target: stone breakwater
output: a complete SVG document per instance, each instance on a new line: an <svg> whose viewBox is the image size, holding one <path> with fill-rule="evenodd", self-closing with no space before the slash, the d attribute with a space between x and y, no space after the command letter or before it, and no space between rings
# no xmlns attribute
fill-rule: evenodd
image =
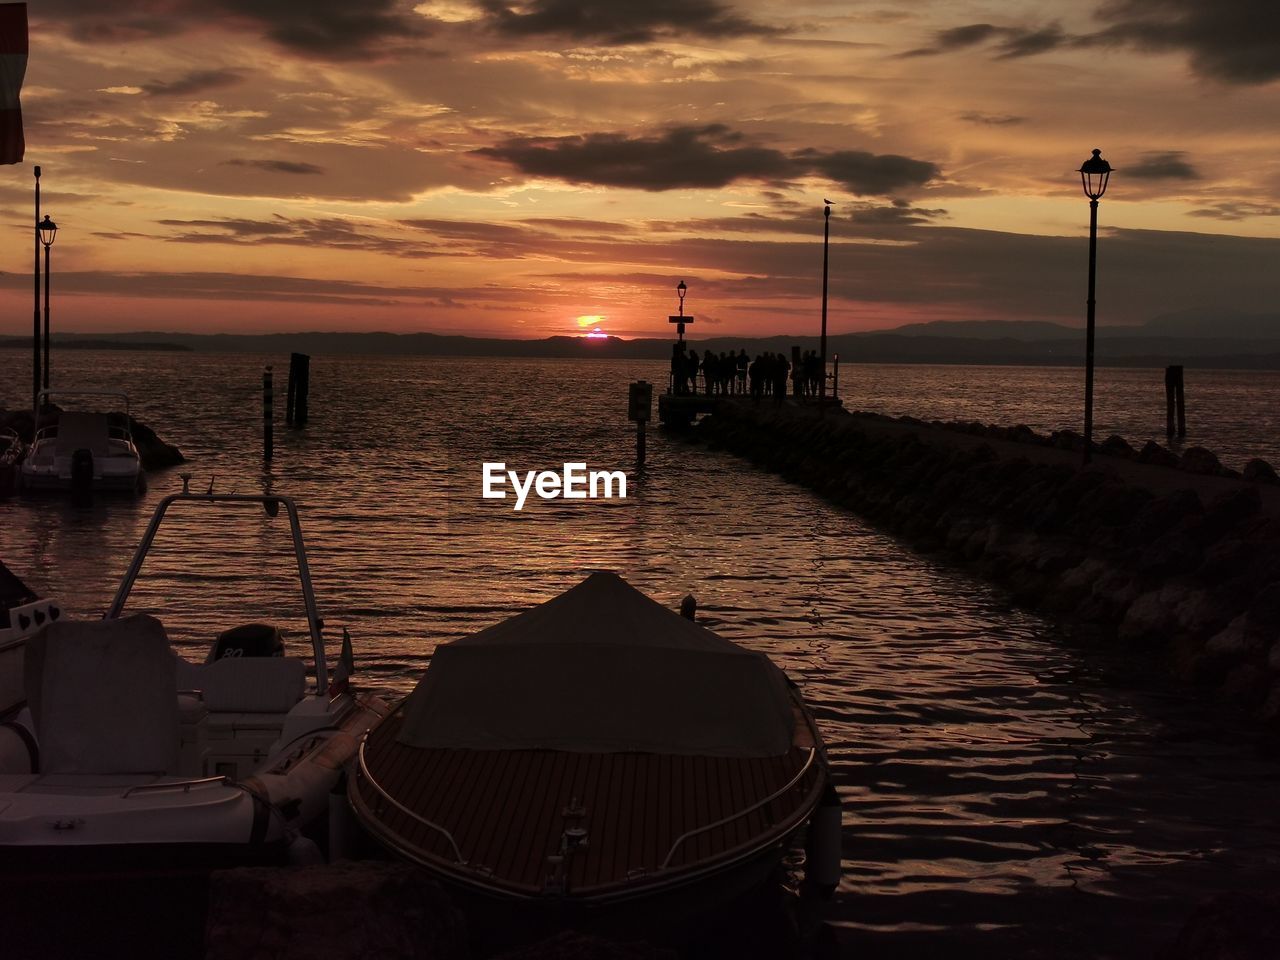
<svg viewBox="0 0 1280 960"><path fill-rule="evenodd" d="M1076 435L1037 436L1026 427L996 428L970 424L944 425L865 414L827 413L786 406L725 403L687 436L736 453L855 511L922 550L945 550L1007 588L1018 602L1050 614L1105 625L1118 642L1161 656L1178 675L1233 699L1262 723L1271 743L1280 743L1280 492L1269 465L1253 461L1243 474L1224 468L1210 452L1136 451L1118 437L1106 442L1091 466L1081 469Z"/></svg>

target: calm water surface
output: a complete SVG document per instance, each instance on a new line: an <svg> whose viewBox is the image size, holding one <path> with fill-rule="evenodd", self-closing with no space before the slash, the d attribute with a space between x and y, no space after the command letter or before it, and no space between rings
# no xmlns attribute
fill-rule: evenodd
<svg viewBox="0 0 1280 960"><path fill-rule="evenodd" d="M732 457L650 435L648 467L623 502L530 501L522 513L480 497L480 462L498 459L524 471L584 459L594 467L632 469L633 435L625 419L625 382L641 377L663 382L663 365L643 362L314 358L310 424L304 432L277 427L276 458L269 473L260 460L260 356L66 352L55 377L89 387L128 384L137 414L183 448L200 490L288 493L300 501L321 612L332 626L350 627L364 681L396 691L411 688L439 644L556 595L593 569L613 569L670 607L693 591L707 626L772 656L803 685L826 733L845 809L845 880L830 917L843 942L862 956L1132 957L1153 954L1173 937L1189 910L1207 894L1268 884L1280 865L1280 832L1273 814L1280 767L1257 759L1234 718L1118 661L1080 652L1057 627L1008 605L1000 593L941 561L914 554L853 516ZM297 623L285 527L279 520L207 507L164 535L129 608L161 611L176 641L203 648L220 629L252 618ZM103 611L158 497L181 487L176 471L153 475L148 496L77 509L54 499L0 502L0 556L37 589L57 596L77 615ZM851 406L920 416L1025 423L1042 430L1073 426L1076 371L1012 368L845 367L841 382ZM1239 409L1274 410L1247 389L1280 387L1276 374L1188 373L1193 437L1237 464L1253 454L1280 459L1268 422L1240 423ZM1163 429L1162 372L1100 370L1098 429L1142 441ZM0 403L19 405L23 385L7 382Z"/></svg>

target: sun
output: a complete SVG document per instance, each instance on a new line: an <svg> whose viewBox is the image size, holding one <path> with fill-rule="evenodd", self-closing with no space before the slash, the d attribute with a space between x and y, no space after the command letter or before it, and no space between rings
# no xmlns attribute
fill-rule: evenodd
<svg viewBox="0 0 1280 960"><path fill-rule="evenodd" d="M586 339L600 340L607 339L608 335L602 330L600 325L608 319L601 315L584 315L576 318L576 324L580 330L590 330L585 335Z"/></svg>

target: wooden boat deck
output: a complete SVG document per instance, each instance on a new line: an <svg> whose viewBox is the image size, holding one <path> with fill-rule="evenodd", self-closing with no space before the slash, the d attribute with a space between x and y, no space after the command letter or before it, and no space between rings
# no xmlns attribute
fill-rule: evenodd
<svg viewBox="0 0 1280 960"><path fill-rule="evenodd" d="M381 789L417 816L449 831L467 865L462 869L447 837L389 804L363 776L353 777L351 797L367 825L403 854L481 883L525 895L563 892L585 894L674 874L751 851L788 833L812 807L824 773L818 755L793 786L756 810L683 840L662 866L682 834L730 818L785 787L805 766L816 743L809 722L797 705L795 742L789 754L764 758L726 758L639 753L575 753L545 750L417 749L396 742L403 716L398 712L371 732L364 760ZM566 826L586 829L586 843L557 865Z"/></svg>

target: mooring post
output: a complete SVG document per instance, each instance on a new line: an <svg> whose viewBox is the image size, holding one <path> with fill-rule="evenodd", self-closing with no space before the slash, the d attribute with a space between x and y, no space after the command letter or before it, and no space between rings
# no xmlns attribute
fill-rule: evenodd
<svg viewBox="0 0 1280 960"><path fill-rule="evenodd" d="M270 462L273 457L273 380L272 365L267 365L264 370L263 377L263 452L264 460Z"/></svg>
<svg viewBox="0 0 1280 960"><path fill-rule="evenodd" d="M286 425L291 427L294 423L294 417L296 397L297 361L296 363L297 354L291 354L287 383L286 398Z"/></svg>
<svg viewBox="0 0 1280 960"><path fill-rule="evenodd" d="M646 424L651 415L652 391L652 384L644 380L632 382L629 387L628 406L628 419L636 423L636 459L637 469L643 468L645 462Z"/></svg>
<svg viewBox="0 0 1280 960"><path fill-rule="evenodd" d="M309 384L309 355L303 354L293 354L291 359L297 361L297 384L295 401L294 420L296 426L305 426L308 420Z"/></svg>
<svg viewBox="0 0 1280 960"><path fill-rule="evenodd" d="M1166 430L1168 439L1175 437L1175 411L1176 413L1176 433L1179 438L1185 438L1186 432L1183 365L1168 365L1165 372L1166 406Z"/></svg>
<svg viewBox="0 0 1280 960"><path fill-rule="evenodd" d="M1180 439L1186 438L1185 392L1183 370L1183 366L1179 365L1175 367L1176 373L1176 397L1177 419L1177 434Z"/></svg>
<svg viewBox="0 0 1280 960"><path fill-rule="evenodd" d="M832 378L833 382L832 389L832 395L833 399L839 397L839 357L837 353L834 357Z"/></svg>

